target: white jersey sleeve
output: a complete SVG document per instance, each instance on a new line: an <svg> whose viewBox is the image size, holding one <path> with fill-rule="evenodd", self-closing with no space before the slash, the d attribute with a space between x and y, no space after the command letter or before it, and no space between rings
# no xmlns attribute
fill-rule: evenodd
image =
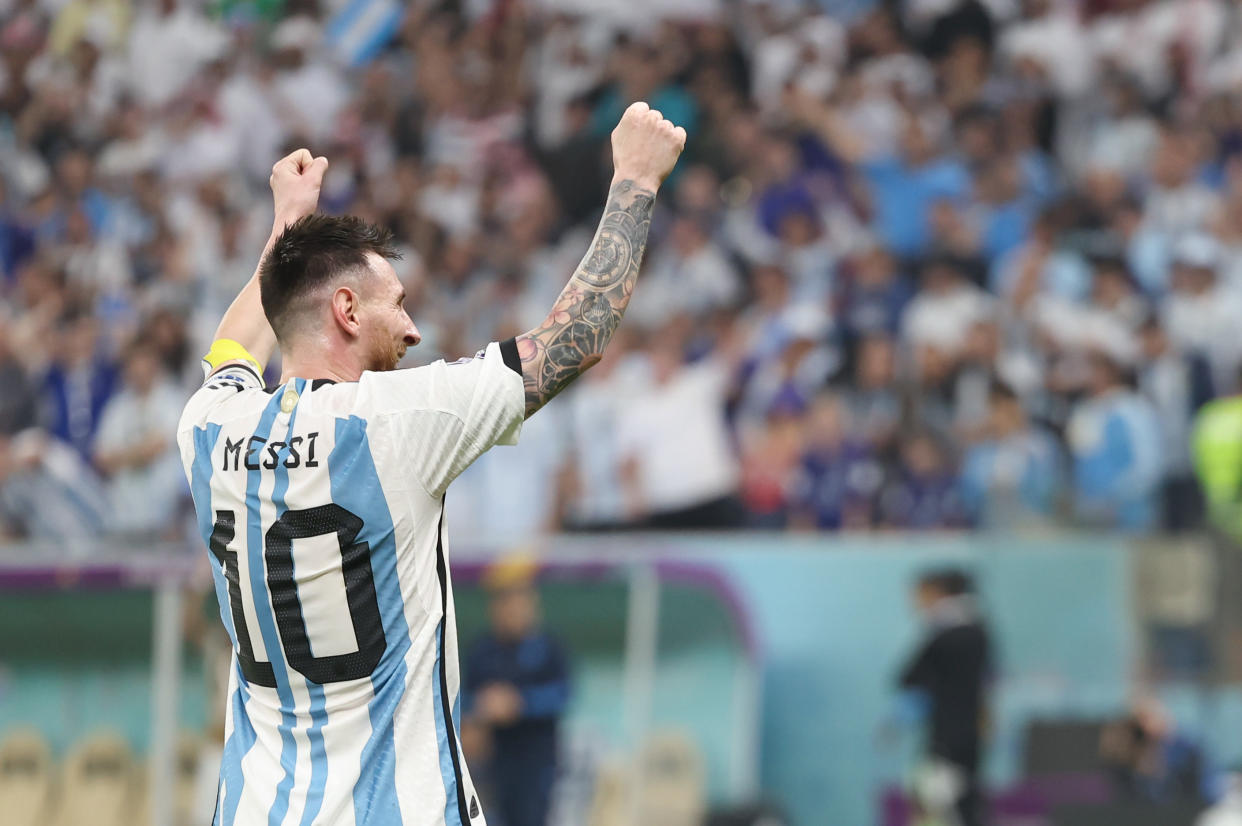
<svg viewBox="0 0 1242 826"><path fill-rule="evenodd" d="M205 367L206 376L203 386L191 396L182 413L178 428L178 432L201 426L215 419L223 407L246 391L265 389L265 383L257 369L257 365L241 362L235 362L211 371L209 366Z"/></svg>
<svg viewBox="0 0 1242 826"><path fill-rule="evenodd" d="M439 497L453 480L484 452L495 444L516 445L525 414L525 394L520 363L513 338L501 343L493 342L474 357L450 363L441 360L422 367L388 372L365 372L359 381L357 409L360 415L384 418L410 456L410 470L430 495Z"/></svg>

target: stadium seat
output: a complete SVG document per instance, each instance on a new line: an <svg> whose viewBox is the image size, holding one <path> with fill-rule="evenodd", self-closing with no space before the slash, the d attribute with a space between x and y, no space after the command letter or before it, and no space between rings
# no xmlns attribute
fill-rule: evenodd
<svg viewBox="0 0 1242 826"><path fill-rule="evenodd" d="M640 763L643 790L638 821L646 826L698 826L702 821L705 810L705 772L703 758L697 746L683 734L666 731L652 734L644 745Z"/></svg>
<svg viewBox="0 0 1242 826"><path fill-rule="evenodd" d="M203 818L197 795L198 771L202 746L201 739L191 733L185 732L180 736L177 745L173 779L174 783L172 795L173 809L173 823L177 826L201 826ZM152 822L150 807L150 791L154 765L148 762L146 771L136 778L134 790L135 807L140 813L132 822L132 826L149 826ZM210 811L210 801L207 807Z"/></svg>
<svg viewBox="0 0 1242 826"><path fill-rule="evenodd" d="M202 740L191 733L182 733L177 746L175 781L173 797L174 821L178 826L196 826L201 819L201 814L197 808L197 791L199 763L202 751Z"/></svg>
<svg viewBox="0 0 1242 826"><path fill-rule="evenodd" d="M48 822L53 782L53 767L50 748L43 736L35 730L24 729L8 734L0 744L0 811L7 826L42 826Z"/></svg>
<svg viewBox="0 0 1242 826"><path fill-rule="evenodd" d="M89 736L76 744L65 759L62 769L62 792L59 812L52 822L57 826L130 826L138 820L142 811L137 794L133 756L127 743L119 735L102 733Z"/></svg>
<svg viewBox="0 0 1242 826"><path fill-rule="evenodd" d="M626 805L628 784L624 768L618 764L608 763L600 766L595 776L594 793L587 822L588 826L625 826L627 819Z"/></svg>

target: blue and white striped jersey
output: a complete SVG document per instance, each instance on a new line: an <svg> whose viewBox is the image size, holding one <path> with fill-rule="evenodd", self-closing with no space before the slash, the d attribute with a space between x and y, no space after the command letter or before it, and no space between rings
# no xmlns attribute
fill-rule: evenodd
<svg viewBox="0 0 1242 826"><path fill-rule="evenodd" d="M515 444L524 416L524 394L513 340L492 344L474 359L364 375L355 383L294 379L270 391L246 365L219 369L187 403L177 434L202 534L210 550L221 616L235 646L215 823L221 826L484 826L484 819L459 747L460 685L456 631L443 512L445 490L455 477L494 443Z"/></svg>

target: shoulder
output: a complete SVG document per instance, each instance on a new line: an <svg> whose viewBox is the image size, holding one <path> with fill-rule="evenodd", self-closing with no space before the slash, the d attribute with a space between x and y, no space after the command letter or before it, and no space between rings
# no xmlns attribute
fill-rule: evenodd
<svg viewBox="0 0 1242 826"><path fill-rule="evenodd" d="M204 384L189 399L182 410L178 428L179 432L202 426L210 422L246 414L269 403L271 398L257 372L243 365L238 364L225 366L208 376Z"/></svg>
<svg viewBox="0 0 1242 826"><path fill-rule="evenodd" d="M482 391L484 399L514 389L524 405L521 365L515 340L509 339L503 342L493 342L473 356L450 361L439 360L423 366L383 372L365 372L359 380L359 404L370 404L374 409L427 410L438 411L462 417L466 414L478 392Z"/></svg>
<svg viewBox="0 0 1242 826"><path fill-rule="evenodd" d="M935 638L935 643L938 647L948 650L955 650L962 651L978 649L986 646L987 640L987 631L980 622L968 622L942 630Z"/></svg>

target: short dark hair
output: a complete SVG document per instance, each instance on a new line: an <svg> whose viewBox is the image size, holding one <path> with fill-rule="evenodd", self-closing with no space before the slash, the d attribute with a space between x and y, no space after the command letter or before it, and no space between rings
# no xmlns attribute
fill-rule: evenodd
<svg viewBox="0 0 1242 826"><path fill-rule="evenodd" d="M973 578L964 570L950 567L926 571L919 576L917 583L920 588L931 588L947 596L960 596L974 593L975 589Z"/></svg>
<svg viewBox="0 0 1242 826"><path fill-rule="evenodd" d="M401 255L395 245L392 233L387 228L369 223L355 216L332 216L319 213L306 216L287 226L278 237L260 267L260 293L265 314L279 340L284 338L291 321L290 310L296 308L298 299L345 272L366 268L368 253L375 253L386 259L400 259Z"/></svg>

